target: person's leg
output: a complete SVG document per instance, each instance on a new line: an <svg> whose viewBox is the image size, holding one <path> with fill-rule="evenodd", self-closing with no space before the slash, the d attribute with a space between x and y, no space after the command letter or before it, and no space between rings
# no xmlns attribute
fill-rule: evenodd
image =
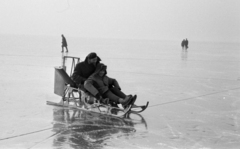
<svg viewBox="0 0 240 149"><path fill-rule="evenodd" d="M118 104L120 103L125 106L129 104L131 100L131 97L130 96L126 98L121 98L114 94L109 90L103 94L102 97L105 98L109 98L110 101L115 103Z"/></svg>
<svg viewBox="0 0 240 149"><path fill-rule="evenodd" d="M62 45L62 51L60 52L64 52L64 47Z"/></svg>
<svg viewBox="0 0 240 149"><path fill-rule="evenodd" d="M126 96L122 91L115 87L112 87L111 86L110 91L116 95L121 98L126 98Z"/></svg>
<svg viewBox="0 0 240 149"><path fill-rule="evenodd" d="M120 97L119 97L114 94L109 90L102 95L104 99L105 98L110 98L108 99L116 103L120 103L119 102Z"/></svg>
<svg viewBox="0 0 240 149"><path fill-rule="evenodd" d="M68 52L68 49L66 45L65 47L67 51L65 52Z"/></svg>

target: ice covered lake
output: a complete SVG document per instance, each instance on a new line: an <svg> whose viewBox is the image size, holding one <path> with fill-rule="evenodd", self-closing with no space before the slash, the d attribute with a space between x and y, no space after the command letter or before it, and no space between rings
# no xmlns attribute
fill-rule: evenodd
<svg viewBox="0 0 240 149"><path fill-rule="evenodd" d="M148 109L139 115L132 115L128 118L122 119L104 116L77 110L72 110L46 105L46 101L60 101L60 96L53 94L54 82L54 66L61 66L61 37L26 36L10 35L0 35L0 90L1 94L0 117L0 149L6 149L67 149L77 149L84 148L95 149L126 148L137 149L141 148L156 149L238 149L240 145L240 43L195 42L189 39L189 47L187 51L180 48L181 41L158 41L136 40L71 38L66 36L69 46L69 56L80 57L82 61L89 52L96 52L101 58L103 63L108 66L108 75L117 79L125 93L139 95L136 104L143 104L147 101L151 102Z"/></svg>

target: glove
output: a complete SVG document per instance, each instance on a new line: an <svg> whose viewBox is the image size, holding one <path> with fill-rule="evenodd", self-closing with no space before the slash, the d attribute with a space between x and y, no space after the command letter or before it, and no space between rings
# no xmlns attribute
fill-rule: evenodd
<svg viewBox="0 0 240 149"><path fill-rule="evenodd" d="M98 93L94 96L99 100L103 99L102 98L102 96Z"/></svg>

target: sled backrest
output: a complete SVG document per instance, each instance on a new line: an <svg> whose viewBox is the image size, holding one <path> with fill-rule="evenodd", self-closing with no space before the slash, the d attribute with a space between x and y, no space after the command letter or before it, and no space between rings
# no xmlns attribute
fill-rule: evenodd
<svg viewBox="0 0 240 149"><path fill-rule="evenodd" d="M66 56L63 56L63 65L62 65L65 69L66 73L69 74L70 77L73 73L74 69L76 65L76 64L80 62L80 58L78 57L68 56L64 55ZM67 67L67 66L69 66L68 70Z"/></svg>
<svg viewBox="0 0 240 149"><path fill-rule="evenodd" d="M73 81L66 72L63 67L55 67L56 72L61 76L65 83L66 84L68 84L73 87L76 87L75 81L74 83Z"/></svg>

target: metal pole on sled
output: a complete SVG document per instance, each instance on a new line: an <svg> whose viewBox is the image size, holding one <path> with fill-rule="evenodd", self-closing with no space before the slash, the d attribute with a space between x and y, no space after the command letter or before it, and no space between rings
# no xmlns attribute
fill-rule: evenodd
<svg viewBox="0 0 240 149"><path fill-rule="evenodd" d="M75 57L64 55L64 52L62 55L62 64L61 66L57 66L55 67L54 80L54 92L57 96L58 95L62 97L65 96L65 87L66 85L62 77L58 72L58 71L55 70L60 68L64 69L67 73L67 69L66 65L67 59L70 59L71 65L71 69L69 73L67 74L70 76L71 76L77 63L79 63L80 59L79 57Z"/></svg>

